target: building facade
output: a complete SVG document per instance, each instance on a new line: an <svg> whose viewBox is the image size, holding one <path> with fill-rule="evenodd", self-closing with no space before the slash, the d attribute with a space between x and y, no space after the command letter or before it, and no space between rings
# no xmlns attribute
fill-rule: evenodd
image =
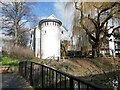
<svg viewBox="0 0 120 90"><path fill-rule="evenodd" d="M63 26L61 21L59 20L52 14L52 15L45 19L41 20L37 26L31 30L31 35L30 46L33 51L34 49L35 55L35 57L38 57L44 59L59 59L61 55L60 56L60 52L61 46L60 48L61 41L66 40L68 39L67 35L67 31Z"/></svg>
<svg viewBox="0 0 120 90"><path fill-rule="evenodd" d="M120 58L120 29L119 29L115 30L115 31L110 37L106 37L106 38L102 43L101 47L100 48L100 54L102 54L104 56L113 56L117 57L119 56ZM77 50L80 51L85 52L83 51L88 52L92 50L92 49L91 45L88 40L88 38L85 31L83 29L83 31L76 28L75 28L73 32L72 41L71 39L72 43L72 50L77 51ZM113 25L112 21L109 21L108 28ZM115 23L114 27L115 25L115 27L119 26L119 23ZM109 33L113 32L112 31L112 30L113 29L109 30Z"/></svg>

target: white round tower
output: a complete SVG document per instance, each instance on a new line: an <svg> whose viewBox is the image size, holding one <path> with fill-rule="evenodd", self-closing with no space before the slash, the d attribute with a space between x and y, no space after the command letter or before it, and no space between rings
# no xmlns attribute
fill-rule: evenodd
<svg viewBox="0 0 120 90"><path fill-rule="evenodd" d="M60 58L60 27L62 24L62 22L56 19L57 18L53 15L52 15L46 19L44 19L39 22L40 34L40 56L42 59L53 58L57 59Z"/></svg>

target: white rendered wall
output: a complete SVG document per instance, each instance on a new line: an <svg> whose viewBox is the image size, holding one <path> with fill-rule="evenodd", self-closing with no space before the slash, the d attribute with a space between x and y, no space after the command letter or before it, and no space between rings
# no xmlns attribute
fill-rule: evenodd
<svg viewBox="0 0 120 90"><path fill-rule="evenodd" d="M51 24L54 22L49 22L49 25L45 26L45 23L42 24L41 31L41 57L42 59L53 58L57 59L59 57L60 59L60 27L56 22L57 25L56 26Z"/></svg>
<svg viewBox="0 0 120 90"><path fill-rule="evenodd" d="M112 36L108 39L112 41L109 41L109 43L110 55L114 55L115 57L115 45L114 40L114 36Z"/></svg>
<svg viewBox="0 0 120 90"><path fill-rule="evenodd" d="M113 35L109 38L110 42L109 40L109 45L110 55L114 55L115 57L115 49L114 40L114 36ZM108 28L113 25L112 22L112 20L109 20L108 27ZM110 29L108 33L111 33L113 29Z"/></svg>
<svg viewBox="0 0 120 90"><path fill-rule="evenodd" d="M66 40L70 40L69 39L68 31L62 26L60 27L61 31L60 35L61 33L60 37L62 41Z"/></svg>
<svg viewBox="0 0 120 90"><path fill-rule="evenodd" d="M35 35L35 57L39 57L40 59L40 30L38 26L36 26L35 33L36 37Z"/></svg>

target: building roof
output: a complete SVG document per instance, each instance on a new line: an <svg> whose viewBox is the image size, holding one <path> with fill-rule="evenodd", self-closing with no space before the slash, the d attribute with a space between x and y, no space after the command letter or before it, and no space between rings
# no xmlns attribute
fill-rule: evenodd
<svg viewBox="0 0 120 90"><path fill-rule="evenodd" d="M42 23L47 22L55 22L59 24L61 27L62 23L62 22L55 17L55 15L51 14L53 15L51 15L47 18L46 19L42 19L39 23L39 26L43 25L42 24Z"/></svg>
<svg viewBox="0 0 120 90"><path fill-rule="evenodd" d="M51 15L46 19L57 19L55 15L53 14Z"/></svg>

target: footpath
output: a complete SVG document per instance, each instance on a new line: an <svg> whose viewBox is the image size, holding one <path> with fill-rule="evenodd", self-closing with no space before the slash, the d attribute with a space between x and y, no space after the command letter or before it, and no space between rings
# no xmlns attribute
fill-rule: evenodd
<svg viewBox="0 0 120 90"><path fill-rule="evenodd" d="M0 73L0 77L1 79L0 79L0 88L1 90L35 90L31 87L28 82L26 82L26 80L21 76L19 74L16 74L16 73L4 73L4 74ZM1 77L2 77L2 78Z"/></svg>

